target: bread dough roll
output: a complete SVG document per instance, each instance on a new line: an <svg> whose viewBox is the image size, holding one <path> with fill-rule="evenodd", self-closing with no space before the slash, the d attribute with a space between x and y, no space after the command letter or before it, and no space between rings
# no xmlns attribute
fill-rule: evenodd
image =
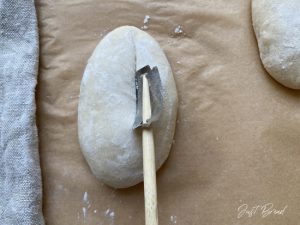
<svg viewBox="0 0 300 225"><path fill-rule="evenodd" d="M87 64L80 87L80 96L78 110L78 132L80 145L83 153L94 175L108 185L117 188L125 188L137 184L143 180L141 130L133 130L133 126L136 110L135 77L135 72L146 65L150 65L151 68L157 66L159 70L163 89L163 110L159 120L151 125L154 131L156 158L156 169L160 168L168 156L172 144L176 121L177 107L177 92L171 68L165 55L156 41L149 35L145 32L130 26L125 26L116 29L109 33L97 46Z"/></svg>
<svg viewBox="0 0 300 225"><path fill-rule="evenodd" d="M271 76L279 82L287 87L295 89L300 89L300 18L299 14L300 10L300 0L290 0L286 1L278 0L252 0L252 16L253 24L258 43L260 54L260 56L264 66Z"/></svg>

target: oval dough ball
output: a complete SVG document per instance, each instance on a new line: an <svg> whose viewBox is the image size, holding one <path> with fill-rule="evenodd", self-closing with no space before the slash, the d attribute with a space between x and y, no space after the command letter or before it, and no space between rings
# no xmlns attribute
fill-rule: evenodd
<svg viewBox="0 0 300 225"><path fill-rule="evenodd" d="M162 84L163 102L163 110L159 120L152 124L155 140L156 166L157 170L164 162L167 158L171 147L176 124L177 104L177 92L171 68L165 55L156 41L148 34L134 27L129 26L125 26L116 29L105 36L95 49L86 67L81 84L78 111L78 128L79 140L82 151L94 175L108 185L117 188L125 188L137 184L143 180L141 130L133 130L133 126L136 110L135 77L135 72L146 65L150 65L151 68L157 66L159 70Z"/></svg>
<svg viewBox="0 0 300 225"><path fill-rule="evenodd" d="M300 18L299 14L300 10L300 0L294 0L284 1L280 0L252 0L252 16L253 24L258 43L261 58L264 66L272 77L285 86L295 89L300 89Z"/></svg>

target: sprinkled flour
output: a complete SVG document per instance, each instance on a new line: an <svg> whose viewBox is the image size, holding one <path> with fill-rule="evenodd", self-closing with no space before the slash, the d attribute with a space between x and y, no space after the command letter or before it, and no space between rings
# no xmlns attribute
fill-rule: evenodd
<svg viewBox="0 0 300 225"><path fill-rule="evenodd" d="M141 28L141 29L146 30L148 29L148 25L151 18L149 15L145 15L143 23L144 24Z"/></svg>
<svg viewBox="0 0 300 225"><path fill-rule="evenodd" d="M183 34L183 27L180 25L179 25L174 29L174 33L178 35L181 34Z"/></svg>
<svg viewBox="0 0 300 225"><path fill-rule="evenodd" d="M170 219L171 224L177 224L177 216L173 215L172 216L171 214Z"/></svg>

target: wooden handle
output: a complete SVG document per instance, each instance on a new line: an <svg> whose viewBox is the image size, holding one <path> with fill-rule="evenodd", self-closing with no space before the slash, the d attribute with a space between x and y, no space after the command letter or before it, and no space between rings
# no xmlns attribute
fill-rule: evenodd
<svg viewBox="0 0 300 225"><path fill-rule="evenodd" d="M145 209L145 225L158 225L157 197L156 182L155 154L153 132L151 128L144 128L142 133L143 151L143 160L144 182L144 187ZM143 75L143 123L147 122L147 119L151 118L151 102L150 97L149 86L148 81L145 75Z"/></svg>

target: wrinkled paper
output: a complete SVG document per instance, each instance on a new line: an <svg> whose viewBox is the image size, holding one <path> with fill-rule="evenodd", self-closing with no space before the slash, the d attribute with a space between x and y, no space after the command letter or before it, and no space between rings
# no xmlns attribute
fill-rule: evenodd
<svg viewBox="0 0 300 225"><path fill-rule="evenodd" d="M177 86L179 97L178 121L172 149L168 160L157 174L159 214L159 224L197 225L202 224L238 224L249 225L258 224L271 225L298 224L300 220L300 169L300 92L283 87L271 78L262 66L252 26L250 0L203 0L199 1L177 0L170 1L154 0L149 1L71 0L38 0L39 21L41 32L41 54L40 75L38 87L38 114L42 167L44 182L44 214L49 225L73 224L106 225L144 225L143 183L124 190L114 190L104 185L93 176L80 150L77 134L77 107L80 83L87 61L99 41L110 31L121 25L131 25L142 28L157 40L166 54L172 67ZM284 211L275 215L273 209ZM270 210L272 213L264 217Z"/></svg>

